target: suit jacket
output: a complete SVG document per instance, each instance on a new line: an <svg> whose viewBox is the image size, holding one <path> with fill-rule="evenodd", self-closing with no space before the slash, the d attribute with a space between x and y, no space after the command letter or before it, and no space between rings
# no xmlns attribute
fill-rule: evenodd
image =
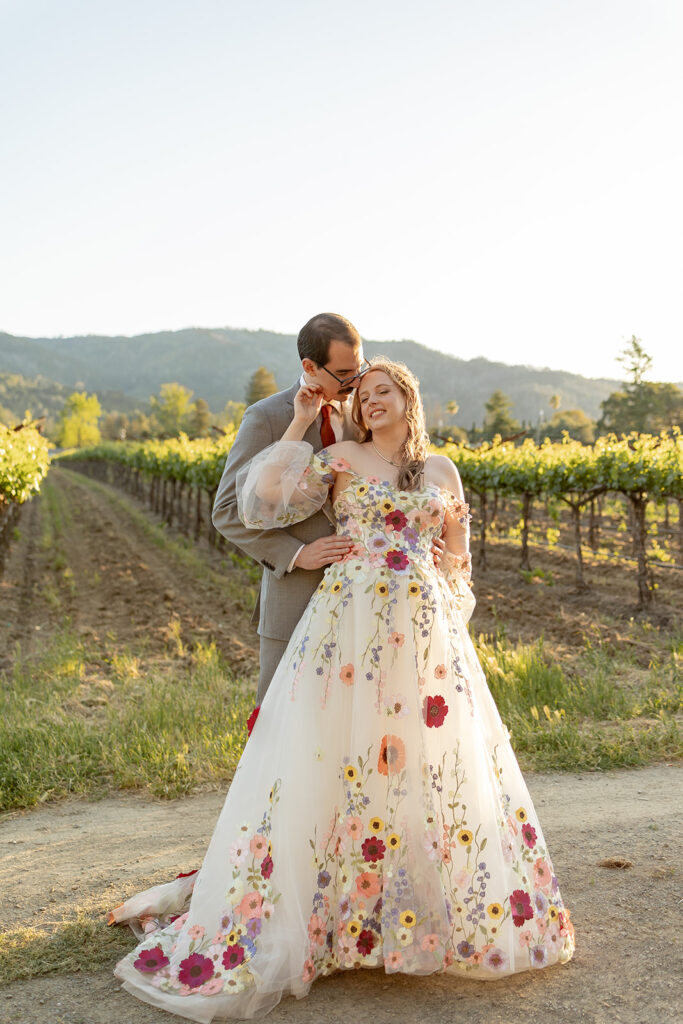
<svg viewBox="0 0 683 1024"><path fill-rule="evenodd" d="M299 523L284 528L261 531L246 528L238 516L235 478L238 470L259 452L282 437L294 416L294 398L299 388L298 381L293 387L262 400L247 408L234 443L229 453L215 499L212 516L215 528L232 543L264 567L254 620L258 622L258 634L269 638L288 641L308 602L323 576L324 569L314 570L295 569L288 574L286 569L301 546L334 532L335 521L330 501L320 512ZM317 453L322 447L319 425L315 420L303 437ZM349 412L344 412L344 439L355 439L355 430Z"/></svg>

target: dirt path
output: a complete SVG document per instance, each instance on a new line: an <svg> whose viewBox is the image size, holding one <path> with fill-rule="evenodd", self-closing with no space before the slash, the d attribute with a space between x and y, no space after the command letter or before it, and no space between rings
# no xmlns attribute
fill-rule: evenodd
<svg viewBox="0 0 683 1024"><path fill-rule="evenodd" d="M682 832L673 815L683 802L683 768L660 766L632 772L570 776L530 775L528 780L577 930L578 951L571 965L491 983L460 981L456 979L387 977L380 971L341 974L316 984L306 1001L284 1000L267 1019L273 1024L345 1024L362 1018L379 1024L401 1021L437 1024L459 1020L474 1024L569 1022L616 1022L652 1024L677 1020L673 946L680 931ZM0 839L0 890L3 895L3 925L20 922L38 924L72 917L76 908L104 910L131 893L199 863L223 800L221 795L205 794L178 802L160 803L128 796L93 802L62 803L5 820ZM121 990L108 968L89 974L51 977L12 984L0 992L0 1024L150 1024L174 1019L135 1001ZM625 857L634 863L628 870L615 870L597 866L606 857Z"/></svg>
<svg viewBox="0 0 683 1024"><path fill-rule="evenodd" d="M155 517L115 491L93 483L61 467L51 471L40 497L24 510L19 524L20 540L11 548L5 572L0 581L0 669L10 667L16 643L26 652L35 654L49 634L68 617L76 634L94 641L106 634L114 635L118 644L161 654L168 644L169 622L175 617L182 637L213 640L237 672L249 676L257 667L256 636L249 625L251 598L246 580L244 607L235 597L235 581L240 581L239 569L210 563L200 548L194 566L174 555L174 542L160 547L151 540Z"/></svg>

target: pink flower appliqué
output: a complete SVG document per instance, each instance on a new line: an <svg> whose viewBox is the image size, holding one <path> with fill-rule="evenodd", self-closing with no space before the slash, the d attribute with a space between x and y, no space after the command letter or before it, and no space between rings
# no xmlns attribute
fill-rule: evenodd
<svg viewBox="0 0 683 1024"><path fill-rule="evenodd" d="M251 838L249 846L252 853L257 860L262 860L265 856L267 854L268 846L266 839L262 834L257 833Z"/></svg>
<svg viewBox="0 0 683 1024"><path fill-rule="evenodd" d="M542 858L538 858L534 864L534 881L537 888L545 888L550 885L552 878L552 874L549 866L546 860Z"/></svg>
<svg viewBox="0 0 683 1024"><path fill-rule="evenodd" d="M262 896L257 891L253 891L246 894L241 901L238 908L243 920L247 920L260 917L263 900Z"/></svg>

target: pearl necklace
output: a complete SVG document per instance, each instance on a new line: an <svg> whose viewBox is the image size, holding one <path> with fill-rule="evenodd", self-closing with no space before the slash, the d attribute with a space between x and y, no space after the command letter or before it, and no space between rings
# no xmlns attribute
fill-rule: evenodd
<svg viewBox="0 0 683 1024"><path fill-rule="evenodd" d="M378 455L386 462L396 468L402 469L404 463L396 463L391 460L384 455L377 447L373 439L371 438L371 442L372 446Z"/></svg>

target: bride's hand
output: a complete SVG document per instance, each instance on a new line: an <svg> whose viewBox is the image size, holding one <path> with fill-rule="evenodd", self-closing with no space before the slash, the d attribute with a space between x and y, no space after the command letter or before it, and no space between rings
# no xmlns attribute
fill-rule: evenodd
<svg viewBox="0 0 683 1024"><path fill-rule="evenodd" d="M322 390L319 386L304 384L297 393L294 400L295 420L304 423L307 427L314 422L320 411L324 398Z"/></svg>

